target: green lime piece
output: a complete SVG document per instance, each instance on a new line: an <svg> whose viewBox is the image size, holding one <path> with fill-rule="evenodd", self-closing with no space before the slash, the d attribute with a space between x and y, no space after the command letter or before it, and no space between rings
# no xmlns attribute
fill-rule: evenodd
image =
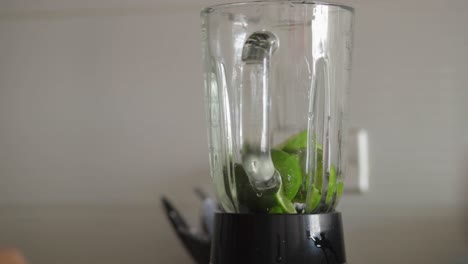
<svg viewBox="0 0 468 264"><path fill-rule="evenodd" d="M282 208L280 206L276 206L272 208L271 208L269 212L271 214L282 214L283 212Z"/></svg>
<svg viewBox="0 0 468 264"><path fill-rule="evenodd" d="M307 148L308 137L308 133L307 130L303 130L287 139L276 147L277 148L289 153L296 153L299 151ZM321 151L322 150L322 146L321 145L317 143L315 147Z"/></svg>
<svg viewBox="0 0 468 264"><path fill-rule="evenodd" d="M285 197L290 200L294 198L298 192L301 186L302 182L302 174L298 156L291 154L285 152L280 150L272 150L271 155L273 163L276 169L279 173L281 177L282 181L282 185L284 192Z"/></svg>
<svg viewBox="0 0 468 264"><path fill-rule="evenodd" d="M323 156L322 149L317 149L316 153L315 153L317 157L316 156L317 162L315 171L315 175L314 186L316 187L320 190L322 190L323 180ZM305 152L304 152L299 155L300 162L301 164L305 164L305 160L306 156ZM305 178L304 186L306 189L310 182L310 174L307 174Z"/></svg>
<svg viewBox="0 0 468 264"><path fill-rule="evenodd" d="M306 205L306 212L309 213L313 212L318 206L320 203L321 197L321 193L319 189L314 186L313 186L311 190L311 194L310 195L309 200Z"/></svg>
<svg viewBox="0 0 468 264"><path fill-rule="evenodd" d="M297 212L293 203L287 198L285 196L280 187L280 190L276 193L275 198L276 201L278 205L283 211L283 213L292 214L298 213Z"/></svg>
<svg viewBox="0 0 468 264"><path fill-rule="evenodd" d="M339 182L337 185L337 202L341 197L343 192L344 184L343 182Z"/></svg>
<svg viewBox="0 0 468 264"><path fill-rule="evenodd" d="M277 205L272 207L269 211L270 214L295 214L297 213L296 209L294 205L290 200L286 199L285 198L284 196L279 193L278 193L276 197L276 199Z"/></svg>
<svg viewBox="0 0 468 264"><path fill-rule="evenodd" d="M303 149L307 147L307 143L308 135L307 130L303 130L297 134L287 139L284 143L280 145L280 148L284 151L292 153L292 152L296 152L301 149Z"/></svg>
<svg viewBox="0 0 468 264"><path fill-rule="evenodd" d="M332 164L331 164L329 172L329 178L327 195L326 199L326 203L328 204L331 202L333 195L335 191L337 176L336 178L336 173L335 166Z"/></svg>

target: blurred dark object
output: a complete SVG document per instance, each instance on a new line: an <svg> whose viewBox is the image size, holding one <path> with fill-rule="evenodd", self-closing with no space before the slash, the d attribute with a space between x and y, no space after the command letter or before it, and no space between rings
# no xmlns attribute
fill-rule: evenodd
<svg viewBox="0 0 468 264"><path fill-rule="evenodd" d="M184 245L186 249L197 263L202 264L207 264L210 260L210 256L211 236L213 233L214 225L214 217L215 213L218 209L218 204L201 190L197 188L195 191L202 201L202 215L199 229L190 227L179 212L166 197L162 197L161 200L167 216L177 235Z"/></svg>

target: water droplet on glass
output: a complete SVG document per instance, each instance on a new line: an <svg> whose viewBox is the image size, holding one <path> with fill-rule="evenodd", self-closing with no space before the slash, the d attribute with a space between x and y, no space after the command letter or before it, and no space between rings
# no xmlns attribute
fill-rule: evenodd
<svg viewBox="0 0 468 264"><path fill-rule="evenodd" d="M256 192L257 197L262 197L263 193L262 192L258 192L257 194Z"/></svg>
<svg viewBox="0 0 468 264"><path fill-rule="evenodd" d="M289 183L290 182L292 178L291 175L288 175L287 180L288 178Z"/></svg>

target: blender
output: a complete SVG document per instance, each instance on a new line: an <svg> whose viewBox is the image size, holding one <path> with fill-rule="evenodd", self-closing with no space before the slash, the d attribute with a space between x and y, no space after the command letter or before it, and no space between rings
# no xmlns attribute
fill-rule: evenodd
<svg viewBox="0 0 468 264"><path fill-rule="evenodd" d="M211 239L210 264L313 263L346 263L341 214L335 211L343 190L343 178L346 174L344 158L346 108L350 75L353 9L347 6L320 2L298 1L256 1L219 5L206 8L201 12L206 108L208 123L210 172L215 187L219 209L214 215L214 224L208 235L197 239L191 234L181 235L175 222L180 217L173 211L171 220L193 255L200 254L192 248L204 248L204 256L195 259L208 262L206 250ZM166 210L175 209L166 201Z"/></svg>

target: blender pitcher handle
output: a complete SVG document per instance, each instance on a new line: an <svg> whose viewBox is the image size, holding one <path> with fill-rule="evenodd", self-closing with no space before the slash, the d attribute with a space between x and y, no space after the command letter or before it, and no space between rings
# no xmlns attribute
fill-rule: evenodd
<svg viewBox="0 0 468 264"><path fill-rule="evenodd" d="M279 45L278 39L273 33L266 31L259 31L251 34L244 43L242 54L243 69L242 73L241 102L241 139L242 145L241 150L242 160L242 164L252 186L256 189L260 191L266 190L278 187L280 183L280 179L272 161L270 152L271 138L269 125L270 113L270 91L269 82L270 60L273 53L275 52Z"/></svg>

